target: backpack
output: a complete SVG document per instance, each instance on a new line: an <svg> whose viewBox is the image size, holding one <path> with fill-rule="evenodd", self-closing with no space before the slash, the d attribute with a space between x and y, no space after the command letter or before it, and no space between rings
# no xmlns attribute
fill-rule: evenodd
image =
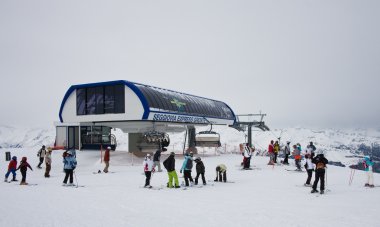
<svg viewBox="0 0 380 227"><path fill-rule="evenodd" d="M323 169L325 166L326 165L322 162L318 162L316 165L316 169Z"/></svg>
<svg viewBox="0 0 380 227"><path fill-rule="evenodd" d="M190 159L188 159L186 165L186 169L191 170L193 166L193 161Z"/></svg>

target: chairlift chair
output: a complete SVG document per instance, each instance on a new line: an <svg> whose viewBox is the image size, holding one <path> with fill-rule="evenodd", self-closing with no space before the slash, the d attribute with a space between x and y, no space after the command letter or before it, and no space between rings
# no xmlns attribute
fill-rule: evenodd
<svg viewBox="0 0 380 227"><path fill-rule="evenodd" d="M211 129L208 131L204 131L198 132L195 136L195 145L199 147L220 147L221 145L220 138L220 134L214 131L212 131L212 126L211 124Z"/></svg>

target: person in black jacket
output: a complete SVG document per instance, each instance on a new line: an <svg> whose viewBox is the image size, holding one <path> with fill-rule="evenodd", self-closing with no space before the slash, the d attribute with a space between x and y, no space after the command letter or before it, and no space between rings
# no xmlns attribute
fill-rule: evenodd
<svg viewBox="0 0 380 227"><path fill-rule="evenodd" d="M161 150L161 148L157 150L154 155L153 158L154 165L158 167L158 172L162 172L161 166L160 163L161 152L163 152L167 150L166 148L162 148Z"/></svg>
<svg viewBox="0 0 380 227"><path fill-rule="evenodd" d="M175 158L174 160L175 153L173 152L171 152L169 156L163 163L163 164L165 168L168 172L168 175L169 179L168 186L169 188L173 188L173 178L175 183L175 188L180 188L177 174L175 170Z"/></svg>
<svg viewBox="0 0 380 227"><path fill-rule="evenodd" d="M314 163L316 167L314 185L313 183L313 188L311 192L312 193L317 193L318 191L317 189L318 181L321 180L320 187L320 194L323 194L325 189L325 170L327 163L328 165L328 160L325 158L323 154L318 154L317 156L312 159L312 163Z"/></svg>
<svg viewBox="0 0 380 227"><path fill-rule="evenodd" d="M196 172L197 174L195 178L195 185L199 184L198 183L198 179L201 174L202 177L203 185L206 185L206 182L204 174L205 174L205 167L200 157L198 157L194 160L196 163Z"/></svg>

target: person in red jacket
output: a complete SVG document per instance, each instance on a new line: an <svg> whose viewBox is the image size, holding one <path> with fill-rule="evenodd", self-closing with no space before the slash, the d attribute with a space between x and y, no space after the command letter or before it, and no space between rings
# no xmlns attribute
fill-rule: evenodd
<svg viewBox="0 0 380 227"><path fill-rule="evenodd" d="M105 151L104 158L103 160L105 164L105 167L103 171L104 173L108 173L109 164L110 158L110 153L111 147L107 147L107 149Z"/></svg>
<svg viewBox="0 0 380 227"><path fill-rule="evenodd" d="M15 156L13 156L11 161L9 162L7 174L6 172L5 177L5 182L8 182L8 176L9 176L11 172L13 176L12 182L13 181L17 181L16 179L16 175L17 161L17 157Z"/></svg>
<svg viewBox="0 0 380 227"><path fill-rule="evenodd" d="M268 165L274 165L274 142L272 139L268 147L268 153L270 157L270 159Z"/></svg>

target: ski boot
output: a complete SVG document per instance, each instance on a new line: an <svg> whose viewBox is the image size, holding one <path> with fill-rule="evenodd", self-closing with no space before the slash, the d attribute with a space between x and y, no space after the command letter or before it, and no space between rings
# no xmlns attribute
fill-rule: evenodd
<svg viewBox="0 0 380 227"><path fill-rule="evenodd" d="M12 178L12 181L16 182L17 181L18 181L15 176Z"/></svg>
<svg viewBox="0 0 380 227"><path fill-rule="evenodd" d="M372 188L376 187L374 185L369 185L368 187Z"/></svg>
<svg viewBox="0 0 380 227"><path fill-rule="evenodd" d="M365 185L365 187L369 187L370 186L367 182Z"/></svg>
<svg viewBox="0 0 380 227"><path fill-rule="evenodd" d="M324 194L324 190L322 190L321 189L320 194Z"/></svg>
<svg viewBox="0 0 380 227"><path fill-rule="evenodd" d="M318 193L319 191L315 189L314 189L310 192L313 193Z"/></svg>
<svg viewBox="0 0 380 227"><path fill-rule="evenodd" d="M178 185L176 185L175 188L180 188L180 186Z"/></svg>
<svg viewBox="0 0 380 227"><path fill-rule="evenodd" d="M7 178L5 178L4 182L8 182Z"/></svg>

